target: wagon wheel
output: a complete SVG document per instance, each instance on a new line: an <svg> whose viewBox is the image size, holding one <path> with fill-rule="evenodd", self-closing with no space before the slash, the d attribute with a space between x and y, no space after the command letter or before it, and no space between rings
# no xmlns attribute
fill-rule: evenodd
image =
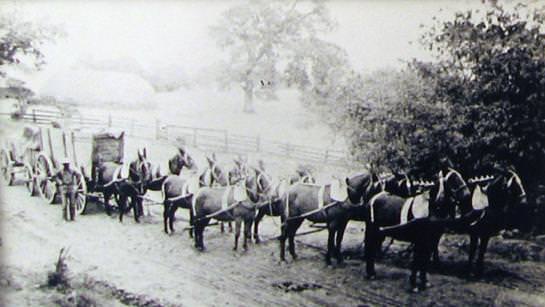
<svg viewBox="0 0 545 307"><path fill-rule="evenodd" d="M13 185L14 181L14 175L10 159L9 154L6 150L2 150L1 157L1 169L2 175L9 186Z"/></svg>
<svg viewBox="0 0 545 307"><path fill-rule="evenodd" d="M43 156L39 156L37 160L36 167L36 174L37 176L36 180L41 197L45 199L50 204L54 204L56 200L57 192L57 188L55 183L48 178L51 176L52 170L50 165L47 159Z"/></svg>
<svg viewBox="0 0 545 307"><path fill-rule="evenodd" d="M36 193L35 194L36 188L36 182L33 175L32 168L31 166L27 165L26 165L24 169L24 175L25 185L30 194L30 196L34 196Z"/></svg>
<svg viewBox="0 0 545 307"><path fill-rule="evenodd" d="M87 201L87 185L84 177L82 174L78 174L77 179L77 189L75 197L76 214L79 215L84 214L86 209Z"/></svg>

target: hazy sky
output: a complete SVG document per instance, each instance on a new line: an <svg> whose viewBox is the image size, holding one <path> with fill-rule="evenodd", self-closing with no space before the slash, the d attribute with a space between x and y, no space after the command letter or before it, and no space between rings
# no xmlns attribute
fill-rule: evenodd
<svg viewBox="0 0 545 307"><path fill-rule="evenodd" d="M217 60L219 51L208 35L209 26L215 24L223 10L241 1L199 1L195 0L173 1L24 1L4 0L5 7L15 11L26 18L64 25L69 36L46 49L49 72L73 65L83 58L112 59L127 57L135 59L144 67L165 66L173 63L184 68L189 75ZM399 65L401 58L406 60L416 57L426 57L426 52L415 42L421 30L419 24L430 23L433 15L451 16L455 11L482 5L480 0L446 1L393 1L340 1L332 0L326 4L339 25L335 31L325 36L346 50L354 67L361 71L369 71L382 67Z"/></svg>

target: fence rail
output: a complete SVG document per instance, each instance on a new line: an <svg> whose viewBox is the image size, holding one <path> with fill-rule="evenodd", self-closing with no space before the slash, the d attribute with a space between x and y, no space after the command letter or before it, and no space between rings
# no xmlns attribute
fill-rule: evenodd
<svg viewBox="0 0 545 307"><path fill-rule="evenodd" d="M346 166L349 160L345 151L328 148L306 146L284 142L264 140L258 135L254 136L231 133L226 130L201 127L194 127L169 124L161 125L160 120L156 119L154 123L143 123L132 119L108 117L109 118L99 118L77 114L70 116L66 116L60 112L49 110L33 109L32 112L17 117L21 120L41 125L49 125L55 122L65 125L86 128L102 128L107 127L125 130L129 136L144 138L152 138L158 140L165 140L171 143L183 143L203 150L228 152L237 154L258 153L263 153L281 156L310 163L326 163L341 166ZM83 135L75 141L81 141L91 136ZM0 116L12 116L8 113L0 113Z"/></svg>

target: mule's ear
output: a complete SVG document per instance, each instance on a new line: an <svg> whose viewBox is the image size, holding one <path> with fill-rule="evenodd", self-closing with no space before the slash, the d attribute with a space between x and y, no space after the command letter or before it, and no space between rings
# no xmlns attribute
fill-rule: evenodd
<svg viewBox="0 0 545 307"><path fill-rule="evenodd" d="M145 147L143 149L143 155L146 159L147 157L147 151Z"/></svg>
<svg viewBox="0 0 545 307"><path fill-rule="evenodd" d="M351 178L347 177L345 179L346 184L349 185L350 185L350 179Z"/></svg>

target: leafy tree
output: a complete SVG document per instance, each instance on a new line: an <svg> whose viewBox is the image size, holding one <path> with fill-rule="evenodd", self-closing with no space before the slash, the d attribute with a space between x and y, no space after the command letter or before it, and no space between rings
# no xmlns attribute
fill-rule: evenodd
<svg viewBox="0 0 545 307"><path fill-rule="evenodd" d="M535 191L544 174L545 168L545 38L543 23L545 16L542 10L531 9L521 6L509 11L496 5L487 12L470 11L456 14L452 20L438 23L423 34L422 41L435 55L435 62L414 61L403 72L379 72L363 82L362 101L349 108L352 130L350 139L360 160L364 160L391 168L412 169L417 176L435 173L438 158L447 155L468 176L480 173L495 160L512 164L518 169L530 191Z"/></svg>
<svg viewBox="0 0 545 307"><path fill-rule="evenodd" d="M56 35L62 33L54 27L44 27L31 22L18 19L12 14L1 12L0 15L0 76L5 77L6 75L5 69L7 65L18 65L25 62L25 57L31 57L36 68L40 67L45 63L43 54L41 50L41 45L47 41L53 39Z"/></svg>
<svg viewBox="0 0 545 307"><path fill-rule="evenodd" d="M465 156L466 169L493 161L503 161L516 166L532 190L542 178L545 168L545 31L544 27L545 15L543 9L529 8L523 5L518 5L511 11L496 5L490 10L483 13L472 11L456 14L453 20L437 24L423 35L422 42L434 52L438 61L432 65L417 62L415 65L426 79L432 81L437 98L448 102L456 112L457 128L465 140L452 150L454 155Z"/></svg>
<svg viewBox="0 0 545 307"><path fill-rule="evenodd" d="M432 88L418 73L411 69L406 69L401 71L391 70L383 70L375 72L364 79L358 101L353 101L349 107L349 122L346 126L350 130L349 138L351 142L354 157L358 160L369 163L377 170L412 171L415 176L430 176L435 170L433 166L439 152L444 152L446 147L457 140L457 134L452 130L448 119L452 109L446 104L435 100Z"/></svg>
<svg viewBox="0 0 545 307"><path fill-rule="evenodd" d="M309 82L308 55L326 44L316 36L320 33L329 31L333 28L334 24L323 2L319 0L309 1L273 1L257 0L233 7L224 12L220 21L217 25L211 28L211 33L216 41L218 46L228 52L228 59L221 63L219 71L219 81L224 88L233 85L240 86L244 93L244 112L254 112L254 98L256 91L259 87L268 87L272 93L284 82L304 86L305 82Z"/></svg>

